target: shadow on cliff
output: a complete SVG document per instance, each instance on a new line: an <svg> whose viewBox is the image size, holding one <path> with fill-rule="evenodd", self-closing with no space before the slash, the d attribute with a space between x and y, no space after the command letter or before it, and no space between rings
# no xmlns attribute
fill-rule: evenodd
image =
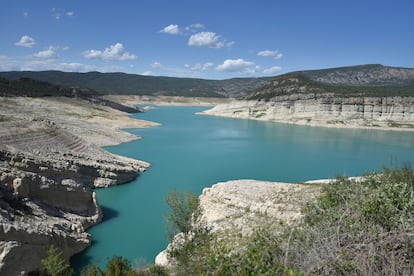
<svg viewBox="0 0 414 276"><path fill-rule="evenodd" d="M100 206L103 213L103 216L102 223L112 219L118 217L119 213L118 211L109 207L103 206L102 205Z"/></svg>
<svg viewBox="0 0 414 276"><path fill-rule="evenodd" d="M74 276L80 275L81 269L94 264L98 264L104 265L102 264L106 261L104 260L97 260L92 257L88 252L88 249L80 253L73 256L72 255L71 262L71 266L74 268L75 272ZM103 213L103 218L101 223L103 223L119 216L119 212L112 208L100 205L101 209ZM91 246L97 245L97 241L92 237Z"/></svg>

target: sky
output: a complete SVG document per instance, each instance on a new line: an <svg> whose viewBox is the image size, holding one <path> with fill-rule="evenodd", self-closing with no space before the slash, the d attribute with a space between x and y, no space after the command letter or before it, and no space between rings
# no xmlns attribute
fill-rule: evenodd
<svg viewBox="0 0 414 276"><path fill-rule="evenodd" d="M222 0L187 1L159 0L99 1L95 0L0 0L0 71L21 70L58 70L72 72L98 71L103 72L121 72L146 75L217 79L240 77L274 76L294 71L379 63L383 65L414 68L414 1L408 0Z"/></svg>

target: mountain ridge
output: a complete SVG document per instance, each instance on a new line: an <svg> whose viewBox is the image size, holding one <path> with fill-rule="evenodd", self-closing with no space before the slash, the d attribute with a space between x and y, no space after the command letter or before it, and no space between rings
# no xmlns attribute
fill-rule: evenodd
<svg viewBox="0 0 414 276"><path fill-rule="evenodd" d="M392 67L379 64L366 64L323 69L296 71L272 77L246 78L235 78L220 80L211 80L196 78L183 78L159 76L149 76L117 72L113 73L89 72L84 73L76 72L50 71L16 71L0 72L0 77L10 80L17 80L23 78L28 78L66 87L77 87L94 91L99 94L142 95L165 96L210 97L247 98L255 96L259 97L260 91L267 91L280 90L286 90L283 85L276 84L281 80L290 78L294 76L299 80L295 82L300 86L294 88L295 83L291 83L287 90L297 90L301 93L312 93L313 89L319 92L329 92L347 94L379 94L383 95L392 94L411 94L414 87L414 68ZM394 92L395 88L402 88L403 92ZM384 87L392 87L392 89L384 89Z"/></svg>
<svg viewBox="0 0 414 276"><path fill-rule="evenodd" d="M69 86L73 86L90 89L101 94L147 95L162 96L217 97L232 97L243 96L265 84L271 79L270 77L256 78L237 78L222 80L211 80L192 78L182 78L158 76L150 76L122 73L121 72L111 73L89 72L85 73L54 71L9 71L5 72L0 72L0 77L10 80L17 80L21 78L28 78L41 81L48 82L54 85Z"/></svg>

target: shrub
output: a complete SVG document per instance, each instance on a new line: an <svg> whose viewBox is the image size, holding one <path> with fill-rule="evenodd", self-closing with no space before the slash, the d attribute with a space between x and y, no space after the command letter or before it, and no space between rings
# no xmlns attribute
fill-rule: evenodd
<svg viewBox="0 0 414 276"><path fill-rule="evenodd" d="M308 204L303 210L305 215L304 224L295 230L295 237L291 243L289 265L307 274L366 275L410 275L414 273L414 237L413 233L414 225L414 191L413 172L408 166L401 169L383 169L382 173L369 175L366 180L360 183L350 181L340 177L337 182L325 186L322 193L315 202Z"/></svg>
<svg viewBox="0 0 414 276"><path fill-rule="evenodd" d="M138 272L133 269L129 260L123 257L119 256L114 256L107 261L104 271L100 269L97 265L93 265L86 268L82 269L81 275L84 276L134 276L139 275Z"/></svg>
<svg viewBox="0 0 414 276"><path fill-rule="evenodd" d="M42 267L42 275L53 276L61 276L72 275L73 271L71 267L70 266L69 262L62 257L62 252L53 245L51 246L50 246L47 252L47 257L45 258L41 261Z"/></svg>
<svg viewBox="0 0 414 276"><path fill-rule="evenodd" d="M191 192L180 192L173 190L167 194L166 201L167 204L170 209L170 213L166 218L167 233L170 240L174 237L174 235L180 232L188 234L192 228L192 222L197 220L200 214L199 205L199 201L198 196Z"/></svg>

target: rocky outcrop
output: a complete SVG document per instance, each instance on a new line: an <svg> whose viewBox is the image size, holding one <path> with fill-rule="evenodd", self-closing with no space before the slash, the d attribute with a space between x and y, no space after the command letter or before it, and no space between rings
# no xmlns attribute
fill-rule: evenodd
<svg viewBox="0 0 414 276"><path fill-rule="evenodd" d="M268 101L253 100L249 101L235 101L229 104L222 104L204 112L202 114L248 119L267 120L272 121L316 125L343 127L383 127L397 129L414 129L414 97L340 97L333 94L321 94L311 93L309 94L293 94L273 97Z"/></svg>
<svg viewBox="0 0 414 276"><path fill-rule="evenodd" d="M92 237L84 231L102 219L102 213L96 201L95 194L89 186L70 178L57 177L49 170L51 163L38 158L29 157L21 153L16 154L0 149L0 275L13 275L26 274L31 271L40 270L40 260L44 258L49 247L53 245L62 251L64 257L68 259L73 255L80 252L90 245ZM58 176L58 170L54 171Z"/></svg>
<svg viewBox="0 0 414 276"><path fill-rule="evenodd" d="M81 100L60 98L42 99L8 98L0 101L0 275L25 275L30 272L39 270L49 247L53 245L63 252L63 257L67 259L88 247L91 242L91 236L85 232L88 228L102 220L102 213L92 189L125 183L134 179L150 165L148 163L112 154L103 150L97 146L107 142L106 135L116 136L118 132L113 130L112 124L117 122L113 118L121 115L114 110L114 116L108 120L111 111L108 107L96 106ZM90 120L96 120L96 124L92 125ZM92 116L81 116L88 113ZM115 137L116 142L125 138L119 139Z"/></svg>
<svg viewBox="0 0 414 276"><path fill-rule="evenodd" d="M209 188L205 188L199 198L202 212L201 217L197 223L206 227L216 234L234 249L242 245L245 239L252 235L254 231L260 228L268 228L276 231L280 231L281 227L295 223L302 217L301 211L301 207L304 202L308 202L318 194L320 186L314 184L310 185L250 180L235 180L216 184ZM167 249L158 254L155 261L157 265L167 266L171 265L168 255ZM174 239L173 243L179 244L182 239L182 235L178 234Z"/></svg>

